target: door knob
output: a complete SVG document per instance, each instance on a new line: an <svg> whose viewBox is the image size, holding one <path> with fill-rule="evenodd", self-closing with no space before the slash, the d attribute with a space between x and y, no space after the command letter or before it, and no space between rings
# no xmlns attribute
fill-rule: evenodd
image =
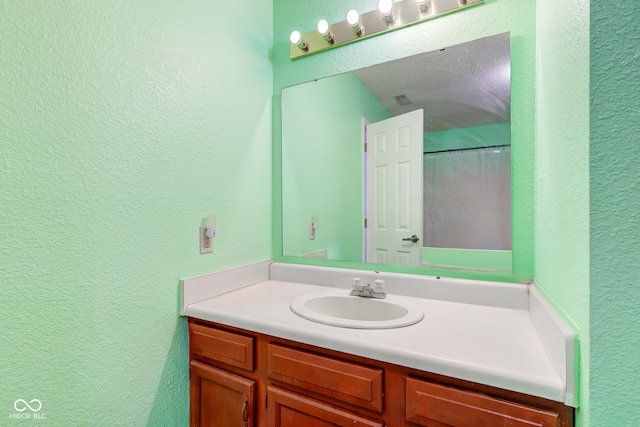
<svg viewBox="0 0 640 427"><path fill-rule="evenodd" d="M401 240L406 241L411 241L412 243L416 243L420 240L417 235L415 235L415 234L408 238L404 238Z"/></svg>

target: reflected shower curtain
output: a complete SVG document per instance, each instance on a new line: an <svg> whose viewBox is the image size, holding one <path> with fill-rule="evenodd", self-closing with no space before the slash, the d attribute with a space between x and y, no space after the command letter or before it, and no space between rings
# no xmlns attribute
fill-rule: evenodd
<svg viewBox="0 0 640 427"><path fill-rule="evenodd" d="M437 153L428 153L424 155L424 186L423 247L497 250L511 250L512 235L511 224L511 187L510 146L498 148L485 148Z"/></svg>

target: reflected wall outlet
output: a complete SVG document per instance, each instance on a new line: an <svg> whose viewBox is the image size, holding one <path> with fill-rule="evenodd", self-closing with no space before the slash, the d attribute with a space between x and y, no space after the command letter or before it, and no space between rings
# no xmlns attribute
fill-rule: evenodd
<svg viewBox="0 0 640 427"><path fill-rule="evenodd" d="M210 253L214 251L213 240L213 236L210 238L212 227L200 227L200 254Z"/></svg>
<svg viewBox="0 0 640 427"><path fill-rule="evenodd" d="M316 230L317 230L319 226L318 219L318 215L316 214L314 215L313 215L310 223L309 224L309 239L311 240L315 240L316 236Z"/></svg>

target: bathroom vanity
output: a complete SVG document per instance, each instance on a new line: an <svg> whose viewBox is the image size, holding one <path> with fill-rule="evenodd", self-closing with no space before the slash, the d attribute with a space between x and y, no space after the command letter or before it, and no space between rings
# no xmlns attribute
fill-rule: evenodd
<svg viewBox="0 0 640 427"><path fill-rule="evenodd" d="M573 334L551 309L533 285L504 284L371 272L271 263L267 262L183 281L182 288L182 314L189 317L189 351L192 425L257 426L555 426L572 426L575 402ZM311 321L294 314L289 306L296 298L315 293L343 289L348 294L354 273L366 282L384 278L389 294L423 310L424 318L417 323L396 329L357 329L333 326Z"/></svg>

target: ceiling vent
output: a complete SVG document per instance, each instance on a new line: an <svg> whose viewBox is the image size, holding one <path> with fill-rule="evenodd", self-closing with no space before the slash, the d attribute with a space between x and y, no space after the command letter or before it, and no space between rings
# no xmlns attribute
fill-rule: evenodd
<svg viewBox="0 0 640 427"><path fill-rule="evenodd" d="M403 94L404 95L398 95L394 97L398 105L407 105L411 104L411 102L407 96Z"/></svg>

